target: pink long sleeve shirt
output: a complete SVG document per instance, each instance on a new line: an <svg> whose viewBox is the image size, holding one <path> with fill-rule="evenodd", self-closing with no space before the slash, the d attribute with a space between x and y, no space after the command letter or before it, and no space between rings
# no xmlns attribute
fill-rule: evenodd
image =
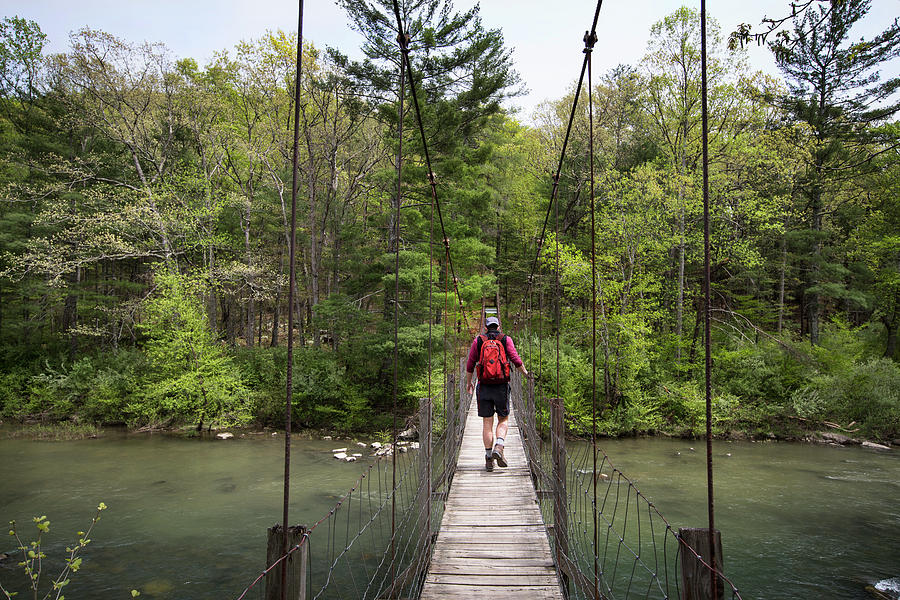
<svg viewBox="0 0 900 600"><path fill-rule="evenodd" d="M507 356L511 363L517 368L521 366L523 362L517 352L511 337L507 335L504 342ZM478 336L473 339L468 355L466 366L466 371L471 374L474 370L478 359Z"/></svg>

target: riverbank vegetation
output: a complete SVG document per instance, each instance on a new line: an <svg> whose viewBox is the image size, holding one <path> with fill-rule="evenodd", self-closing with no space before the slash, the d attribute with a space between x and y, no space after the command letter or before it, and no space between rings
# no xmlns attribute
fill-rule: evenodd
<svg viewBox="0 0 900 600"><path fill-rule="evenodd" d="M280 32L244 42L202 66L157 44L136 44L90 28L73 33L68 52L47 56L40 24L6 16L0 35L0 417L17 422L69 421L139 427L275 425L283 418L286 356L289 222L295 38ZM301 85L294 421L300 427L379 431L389 427L392 398L395 305L399 304L400 403L407 414L426 393L429 355L436 396L445 362L466 339L455 284L470 321L482 299L498 292L504 329L513 336L544 397L564 396L573 432L591 429L591 194L586 91L580 102L535 275L531 273L574 92L539 107L531 123L501 107L521 86L500 30L487 29L474 10L412 12L411 51L454 273L443 256L440 228L431 224L431 192L410 98L406 98L401 223L396 223L397 87L395 34L352 2L340 2L368 41L364 63L307 43ZM895 23L867 42L856 41L851 27L866 17L869 1L851 0L801 11L770 44L785 81L749 71L743 51L711 26L709 69L714 429L718 434L787 435L823 428L889 441L900 437L900 170L897 80L875 76L900 53L900 27ZM685 7L654 24L644 60L607 71L594 83L597 304L597 403L604 434L651 432L696 435L703 429L703 355L699 16ZM400 295L394 293L394 255L399 248ZM560 332L559 382L556 375L556 330Z"/></svg>

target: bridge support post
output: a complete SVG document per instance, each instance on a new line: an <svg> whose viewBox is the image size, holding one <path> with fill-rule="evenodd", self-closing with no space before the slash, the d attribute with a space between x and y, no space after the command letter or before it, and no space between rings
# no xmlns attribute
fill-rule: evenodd
<svg viewBox="0 0 900 600"><path fill-rule="evenodd" d="M432 491L432 401L429 397L419 399L419 436L420 448L419 452L420 466L420 481L417 505L421 513L421 521L420 530L425 541L422 555L427 556L430 549L431 541Z"/></svg>
<svg viewBox="0 0 900 600"><path fill-rule="evenodd" d="M459 378L460 383L459 390L459 418L458 425L459 437L461 438L464 432L470 397L464 384L465 380L465 370L467 359L464 357L460 359Z"/></svg>
<svg viewBox="0 0 900 600"><path fill-rule="evenodd" d="M265 600L279 600L283 597L289 600L307 600L307 571L309 543L304 537L307 532L306 526L296 525L288 528L288 548L291 549L300 544L300 548L296 550L269 572L266 577ZM283 535L282 526L278 524L268 529L266 566L269 567L282 556L282 546ZM287 587L286 594L282 597L282 571L285 567L287 571Z"/></svg>
<svg viewBox="0 0 900 600"><path fill-rule="evenodd" d="M537 477L537 470L535 467L536 455L537 451L536 442L537 432L535 419L536 415L534 392L534 375L530 372L527 377L527 386L524 395L524 425L523 429L525 433L526 443L526 448L528 463L534 485L536 490L540 489Z"/></svg>
<svg viewBox="0 0 900 600"><path fill-rule="evenodd" d="M724 582L721 577L717 578L716 592L715 597L712 596L711 581L712 574L709 568L701 563L693 552L681 550L682 592L681 600L722 600L724 596ZM709 543L709 528L680 528L678 534L681 540L698 554L707 565L712 565ZM722 572L723 566L721 534L717 529L714 533L715 557L715 565L718 570Z"/></svg>
<svg viewBox="0 0 900 600"><path fill-rule="evenodd" d="M550 402L551 411L552 475L552 487L554 510L554 543L557 565L560 572L564 590L568 595L568 590L570 575L569 560L568 525L566 485L566 467L564 409L563 398L552 398Z"/></svg>
<svg viewBox="0 0 900 600"><path fill-rule="evenodd" d="M457 418L456 414L457 410L456 393L456 373L452 371L447 374L447 387L444 400L446 417L444 458L445 463L444 475L441 480L446 483L446 491L449 492L451 475L455 467L455 450L457 443L457 429L456 424Z"/></svg>

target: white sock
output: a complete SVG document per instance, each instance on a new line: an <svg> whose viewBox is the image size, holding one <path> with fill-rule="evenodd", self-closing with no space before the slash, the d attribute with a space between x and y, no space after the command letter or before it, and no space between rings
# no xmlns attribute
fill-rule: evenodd
<svg viewBox="0 0 900 600"><path fill-rule="evenodd" d="M495 440L495 445L504 446L505 444L505 439L501 437L497 437Z"/></svg>

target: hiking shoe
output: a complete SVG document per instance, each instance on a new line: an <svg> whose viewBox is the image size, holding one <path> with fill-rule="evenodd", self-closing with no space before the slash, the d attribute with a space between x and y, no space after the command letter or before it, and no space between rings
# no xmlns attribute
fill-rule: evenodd
<svg viewBox="0 0 900 600"><path fill-rule="evenodd" d="M507 468L508 464L503 455L504 450L504 446L499 444L494 446L492 453L492 458L497 461L498 466Z"/></svg>
<svg viewBox="0 0 900 600"><path fill-rule="evenodd" d="M494 461L493 456L489 457L486 456L485 459L486 463L485 466L485 470L489 472L493 471L494 467Z"/></svg>

